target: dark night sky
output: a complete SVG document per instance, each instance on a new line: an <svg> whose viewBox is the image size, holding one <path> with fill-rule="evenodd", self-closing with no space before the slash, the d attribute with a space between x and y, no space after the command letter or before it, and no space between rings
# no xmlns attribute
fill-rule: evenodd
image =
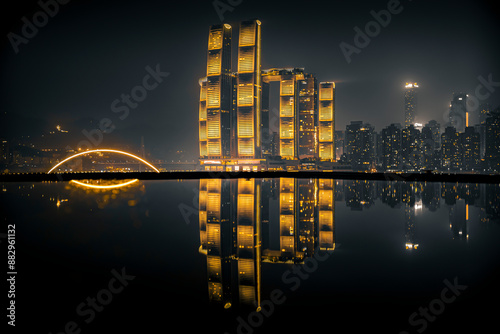
<svg viewBox="0 0 500 334"><path fill-rule="evenodd" d="M116 0L108 1L74 0L60 7L59 13L49 20L27 44L21 44L16 55L7 37L8 32L21 33L22 16L30 18L40 9L35 1L18 1L15 8L2 11L4 37L1 52L1 91L2 111L30 119L42 119L49 124L66 124L86 117L111 119L119 131L144 135L147 148L172 156L167 152L182 149L189 153L182 158L197 158L198 78L205 76L207 35L209 26L221 22L211 0L204 1ZM480 83L477 77L492 75L493 81L500 81L499 19L491 1L449 1L403 0L401 13L392 16L391 22L348 64L338 45L342 42L353 44L355 26L362 28L373 19L369 12L387 8L388 0L356 1L318 1L244 0L231 11L224 12L225 21L236 24L240 20L255 18L262 20L263 68L280 67L304 67L307 72L316 74L319 81L337 81L336 130L344 129L351 120L362 120L373 124L378 132L389 123L403 122L403 86L406 81L415 81L420 84L418 121L425 122L434 118L442 123L453 91L462 91L472 94ZM111 111L111 102L141 83L148 65L154 68L157 64L170 75L136 107L124 121ZM487 102L496 107L500 104L500 86Z"/></svg>

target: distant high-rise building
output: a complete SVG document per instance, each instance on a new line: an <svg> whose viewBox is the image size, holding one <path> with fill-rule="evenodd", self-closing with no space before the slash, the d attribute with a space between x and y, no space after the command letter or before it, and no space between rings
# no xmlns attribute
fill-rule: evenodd
<svg viewBox="0 0 500 334"><path fill-rule="evenodd" d="M425 125L422 130L422 135L424 142L431 144L433 144L433 150L435 150L440 149L441 131L441 126L437 121L433 120L432 120L425 124Z"/></svg>
<svg viewBox="0 0 500 334"><path fill-rule="evenodd" d="M486 118L485 127L486 127L485 152L484 158L491 169L498 171L500 171L500 109L498 108L494 111L490 112L490 116Z"/></svg>
<svg viewBox="0 0 500 334"><path fill-rule="evenodd" d="M381 131L381 137L382 147L381 151L382 161L382 166L384 170L395 171L400 169L401 161L401 126L398 122L397 124L392 124Z"/></svg>
<svg viewBox="0 0 500 334"><path fill-rule="evenodd" d="M464 93L454 93L453 98L450 105L449 114L449 120L448 125L453 127L459 132L463 132L468 125L468 120L469 116L467 110L467 95Z"/></svg>
<svg viewBox="0 0 500 334"><path fill-rule="evenodd" d="M440 143L440 124L435 121L436 120L432 120L423 127L421 134L421 140L422 148L421 150L423 155L422 166L423 169L440 169L440 158L438 157L441 144Z"/></svg>
<svg viewBox="0 0 500 334"><path fill-rule="evenodd" d="M470 171L478 168L480 161L480 133L476 132L474 127L466 127L465 132L460 134L461 139L462 151L462 168L467 171Z"/></svg>
<svg viewBox="0 0 500 334"><path fill-rule="evenodd" d="M460 139L460 135L453 126L446 127L444 132L441 136L441 152L442 168L449 170L457 170L461 167L462 157L462 147Z"/></svg>
<svg viewBox="0 0 500 334"><path fill-rule="evenodd" d="M346 126L346 133L345 138L347 145L347 155L353 169L356 170L369 170L375 165L374 128L369 124L363 124L363 122L355 121Z"/></svg>
<svg viewBox="0 0 500 334"><path fill-rule="evenodd" d="M403 165L403 168L408 171L415 171L420 170L422 166L422 162L423 158L421 132L411 125L402 129L401 153Z"/></svg>
<svg viewBox="0 0 500 334"><path fill-rule="evenodd" d="M415 124L415 118L417 111L417 94L419 86L417 83L406 83L405 88L405 127Z"/></svg>

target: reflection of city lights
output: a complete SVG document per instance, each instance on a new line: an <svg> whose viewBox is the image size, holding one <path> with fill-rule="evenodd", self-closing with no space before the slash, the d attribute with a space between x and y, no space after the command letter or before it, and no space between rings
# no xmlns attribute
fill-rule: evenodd
<svg viewBox="0 0 500 334"><path fill-rule="evenodd" d="M50 173L58 167L66 162L79 156L88 154L93 153L103 152L116 153L132 157L133 158L142 162L147 165L153 169L158 173L160 173L160 171L154 166L150 163L143 159L137 156L127 152L117 150L109 149L98 149L94 150L90 150L79 153L76 154L65 159L57 164L51 169L48 171L48 175Z"/></svg>
<svg viewBox="0 0 500 334"><path fill-rule="evenodd" d="M59 208L61 204L61 203L66 202L69 200L67 199L57 199L56 206Z"/></svg>
<svg viewBox="0 0 500 334"><path fill-rule="evenodd" d="M408 249L417 249L419 245L420 244L407 243L405 245L407 250Z"/></svg>
<svg viewBox="0 0 500 334"><path fill-rule="evenodd" d="M89 188L100 189L112 189L124 187L132 184L139 181L138 179L134 179L123 183L120 183L108 185L103 185L87 183L82 182L74 180L69 181L72 182L78 185Z"/></svg>

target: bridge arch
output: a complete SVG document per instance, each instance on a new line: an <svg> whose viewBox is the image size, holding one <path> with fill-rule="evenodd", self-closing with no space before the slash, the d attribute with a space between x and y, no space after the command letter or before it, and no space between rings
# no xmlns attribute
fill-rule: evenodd
<svg viewBox="0 0 500 334"><path fill-rule="evenodd" d="M67 158L58 163L47 172L47 174L49 174L58 167L63 164L79 156L80 156L93 153L104 152L115 153L128 156L133 158L143 163L148 166L154 170L158 173L160 173L160 171L153 165L147 161L133 154L126 152L117 150L109 149L96 149L94 150L90 150L78 153Z"/></svg>

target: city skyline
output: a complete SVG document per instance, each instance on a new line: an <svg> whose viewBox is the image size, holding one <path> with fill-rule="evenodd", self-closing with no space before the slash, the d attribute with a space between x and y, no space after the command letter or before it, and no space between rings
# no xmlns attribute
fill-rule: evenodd
<svg viewBox="0 0 500 334"><path fill-rule="evenodd" d="M22 124L21 115L29 124L33 118L44 118L38 124L46 131L60 123L64 128L74 124L71 135L77 134L73 146L86 137L80 132L90 126L74 122L85 117L99 121L104 118L112 119L115 131L104 136L103 143L115 144L122 140L135 147L140 146L140 136L145 135L145 146L157 157L195 159L199 144L191 126L198 103L192 99L200 93L195 83L206 67L206 50L203 46L207 28L221 20L211 1L199 2L192 8L175 7L170 9L191 13L191 26L183 26L186 38L182 39L170 34L170 27L183 20L182 15L163 22L165 29L155 29L154 35L142 34L148 21L158 27L163 6L150 0L150 9L128 1L118 8L124 19L105 21L90 10L92 1L88 4L75 7L70 4L61 7L59 13L27 44L19 44L19 54L15 53L7 38L2 53L5 79L11 93L5 96L5 112L16 119L14 125ZM319 7L306 7L300 15L306 29L291 24L285 35L280 29L287 15L299 21L298 14L277 2L248 4L244 2L225 12L222 18L231 24L257 16L266 28L262 36L262 68L304 68L320 81L334 81L339 92L336 103L336 130L340 130L355 119L372 124L377 131L392 123L404 123L401 111L405 102L401 97L406 82L417 82L421 85L419 93L419 114L423 119L415 121L425 123L433 118L443 125L453 92L463 91L473 96L482 76L487 82L491 73L493 82L497 81L497 62L491 61L497 53L496 43L488 38L496 23L493 12L488 11L488 3L471 3L467 6L454 6L449 3L432 4L432 12L426 3L403 3L403 12L393 16L390 23L358 54L353 54L351 63L347 63L338 44L342 42L353 44L354 27L362 27L372 20L371 10L377 13L386 8L386 1L361 3L356 7L342 3L329 21L321 21L327 13ZM43 47L47 43L55 45L54 52L62 50L60 35L71 19L82 20L78 17L94 18L95 25L89 30L105 32L103 28L113 21L117 27L117 39L91 38L74 29L77 39L65 39L67 46L77 42L88 46L89 58L68 54L67 75ZM122 120L123 113L113 113L111 103L142 81L147 66L154 67L171 74L135 108L130 108L128 117ZM455 13L454 20L467 17L477 18L481 25L474 24L474 20L463 20L455 35L446 26L449 14L436 21L439 14L450 10ZM7 23L6 32L21 33L22 21L13 16ZM454 36L464 36L469 46L458 57L454 57L457 49ZM38 86L31 73L52 78L49 90ZM133 20L134 24L128 29L124 18L133 18L137 11L148 15L149 19ZM187 51L180 54L172 53L169 44L158 43L160 37ZM34 3L32 7L19 7L17 14L30 18L28 10L36 11L38 7ZM27 88L36 98L22 101L16 97ZM487 102L494 108L499 105L498 95L493 92ZM181 145L171 140L174 135L189 134ZM24 87L13 78L14 72L26 79ZM140 53L129 56L131 45L139 45ZM171 113L178 115L175 127L169 119ZM424 46L434 48L431 61ZM97 58L97 50L106 50L106 57ZM174 87L182 89L182 94L170 94ZM281 16L271 8L280 8L285 14ZM405 31L409 34L403 40L398 31ZM422 16L427 18L425 27L420 23ZM297 36L301 42L292 42L291 36ZM112 42L109 47L101 47L105 41ZM16 133L29 132L21 126ZM267 11L259 11L259 4ZM38 104L36 108L32 105L35 100ZM137 34L123 34L132 31Z"/></svg>
<svg viewBox="0 0 500 334"><path fill-rule="evenodd" d="M500 47L500 12L494 0L362 0L358 1L212 0L175 1L155 0L24 0L10 2L0 14L3 37L0 53L0 210L4 228L0 235L7 263L4 320L8 329L25 333L147 333L180 328L189 333L306 333L317 330L357 333L482 333L494 328L498 311L490 302L497 299L500 274Z"/></svg>

